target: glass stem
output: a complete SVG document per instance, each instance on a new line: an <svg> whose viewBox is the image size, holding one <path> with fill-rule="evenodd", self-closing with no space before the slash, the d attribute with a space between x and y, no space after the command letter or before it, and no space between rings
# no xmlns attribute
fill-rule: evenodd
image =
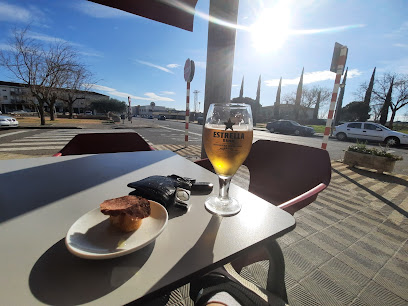
<svg viewBox="0 0 408 306"><path fill-rule="evenodd" d="M229 189L232 176L228 177L219 177L219 187L220 185L219 194L219 198L223 200L228 200L229 198Z"/></svg>

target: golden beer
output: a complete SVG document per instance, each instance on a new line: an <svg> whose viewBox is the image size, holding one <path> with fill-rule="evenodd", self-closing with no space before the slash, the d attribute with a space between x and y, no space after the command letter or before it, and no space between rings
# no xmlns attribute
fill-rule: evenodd
<svg viewBox="0 0 408 306"><path fill-rule="evenodd" d="M247 157L251 148L253 136L253 130L237 130L235 131L218 129L206 127L205 126L203 138L205 151L215 170L218 175L228 177L233 176L238 169Z"/></svg>

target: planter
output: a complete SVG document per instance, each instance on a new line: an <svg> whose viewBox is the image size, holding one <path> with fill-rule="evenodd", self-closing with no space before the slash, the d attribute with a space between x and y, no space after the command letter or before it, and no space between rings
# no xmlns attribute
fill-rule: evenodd
<svg viewBox="0 0 408 306"><path fill-rule="evenodd" d="M377 170L378 173L388 172L392 172L394 168L396 161L386 157L385 157L349 151L345 151L344 159L343 162L353 167L355 166L359 166Z"/></svg>

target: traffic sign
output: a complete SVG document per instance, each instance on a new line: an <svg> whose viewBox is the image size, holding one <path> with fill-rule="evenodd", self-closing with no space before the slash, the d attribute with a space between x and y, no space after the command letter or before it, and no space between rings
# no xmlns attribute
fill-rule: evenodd
<svg viewBox="0 0 408 306"><path fill-rule="evenodd" d="M334 48L332 60L330 70L332 72L337 73L338 63L338 62L340 55L341 49L346 47L336 42ZM345 57L343 67L341 72L341 76L343 74L344 70L345 63L347 59L347 57L348 49L346 49Z"/></svg>
<svg viewBox="0 0 408 306"><path fill-rule="evenodd" d="M195 71L195 64L193 60L187 59L185 63L184 70L184 78L186 82L191 82L193 79Z"/></svg>

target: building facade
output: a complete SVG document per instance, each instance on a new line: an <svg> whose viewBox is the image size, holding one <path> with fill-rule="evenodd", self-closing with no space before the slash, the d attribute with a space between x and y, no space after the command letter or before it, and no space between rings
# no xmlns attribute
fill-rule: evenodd
<svg viewBox="0 0 408 306"><path fill-rule="evenodd" d="M29 112L36 112L37 100L32 95L28 86L24 84L0 81L0 111L5 114L18 111ZM78 94L80 98L73 103L73 112L79 114L83 113L88 110L91 110L90 105L92 101L103 99L109 99L109 96L94 92L86 91L79 91ZM61 100L57 100L55 106L55 111L58 113L62 113L67 112L67 105ZM46 105L44 110L49 111Z"/></svg>

